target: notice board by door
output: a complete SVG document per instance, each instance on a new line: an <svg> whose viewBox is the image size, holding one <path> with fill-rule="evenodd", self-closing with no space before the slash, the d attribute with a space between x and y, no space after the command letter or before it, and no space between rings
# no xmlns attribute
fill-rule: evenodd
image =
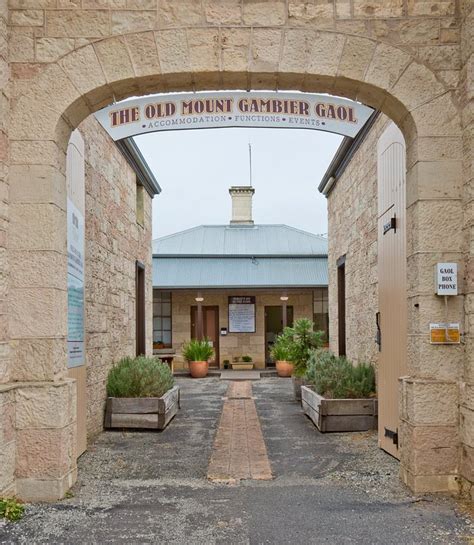
<svg viewBox="0 0 474 545"><path fill-rule="evenodd" d="M377 149L378 205L378 270L380 349L378 371L379 427L379 446L399 459L398 435L399 431L398 378L406 374L407 326L406 266L406 157L404 137L395 124L391 123L380 137Z"/></svg>

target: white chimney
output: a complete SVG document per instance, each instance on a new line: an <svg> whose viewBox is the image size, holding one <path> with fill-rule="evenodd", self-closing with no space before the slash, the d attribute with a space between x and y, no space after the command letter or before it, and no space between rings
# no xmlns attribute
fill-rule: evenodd
<svg viewBox="0 0 474 545"><path fill-rule="evenodd" d="M232 218L230 224L233 225L253 225L254 223L252 217L252 199L255 189L250 186L232 186L229 190L232 200Z"/></svg>

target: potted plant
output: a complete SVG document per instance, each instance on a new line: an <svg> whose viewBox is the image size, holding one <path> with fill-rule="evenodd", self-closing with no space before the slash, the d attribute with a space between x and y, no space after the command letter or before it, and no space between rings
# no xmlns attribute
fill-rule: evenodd
<svg viewBox="0 0 474 545"><path fill-rule="evenodd" d="M198 339L193 339L183 345L182 354L184 358L188 361L190 373L193 378L202 378L207 377L209 365L209 359L213 356L214 351L208 339L196 340Z"/></svg>
<svg viewBox="0 0 474 545"><path fill-rule="evenodd" d="M106 404L105 423L105 428L141 428L164 429L175 415L179 407L179 387L174 385L174 380L168 365L163 363L157 358L140 356L135 358L126 357L119 361L109 372L107 380L107 400Z"/></svg>
<svg viewBox="0 0 474 545"><path fill-rule="evenodd" d="M317 350L311 354L306 374L308 384L301 387L303 411L313 422L321 432L364 431L377 428L377 419L378 409L375 394L376 389L374 365L362 362L354 365L345 358L336 356L327 350Z"/></svg>
<svg viewBox="0 0 474 545"><path fill-rule="evenodd" d="M230 360L226 359L227 360L223 360L223 368L227 370L228 369L230 368Z"/></svg>
<svg viewBox="0 0 474 545"><path fill-rule="evenodd" d="M288 338L283 335L279 335L276 339L270 352L272 358L275 362L277 373L279 377L291 377L293 373L294 369L293 363L289 361L290 355L288 344Z"/></svg>
<svg viewBox="0 0 474 545"><path fill-rule="evenodd" d="M295 321L293 327L286 327L282 334L285 343L288 348L289 360L294 364L293 381L295 399L301 402L301 387L304 382L304 377L307 369L307 365L311 352L316 349L322 347L324 340L324 331L314 331L314 324L310 319L302 318Z"/></svg>

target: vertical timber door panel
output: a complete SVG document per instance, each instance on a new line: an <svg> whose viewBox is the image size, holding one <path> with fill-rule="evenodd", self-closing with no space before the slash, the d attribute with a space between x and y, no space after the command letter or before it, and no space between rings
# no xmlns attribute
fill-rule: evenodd
<svg viewBox="0 0 474 545"><path fill-rule="evenodd" d="M407 327L406 272L406 189L405 176L406 168L404 136L392 122L380 137L377 152L378 200L378 279L381 343L378 370L379 426L379 446L399 459L398 441L399 421L398 394L398 379L406 373Z"/></svg>
<svg viewBox="0 0 474 545"><path fill-rule="evenodd" d="M202 306L203 318L203 337L208 338L212 341L214 350L214 356L210 361L210 365L213 367L219 367L220 356L219 351L219 306ZM191 338L197 338L197 306L191 306Z"/></svg>

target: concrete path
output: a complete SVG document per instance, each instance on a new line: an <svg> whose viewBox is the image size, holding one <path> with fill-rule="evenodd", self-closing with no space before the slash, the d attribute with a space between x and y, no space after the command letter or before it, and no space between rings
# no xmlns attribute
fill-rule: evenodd
<svg viewBox="0 0 474 545"><path fill-rule="evenodd" d="M273 480L241 480L232 485L210 482L207 476L228 383L213 378L200 380L178 379L182 389L182 409L165 432L108 432L101 435L80 460L79 481L70 498L53 504L28 506L25 518L17 524L0 524L0 544L68 544L165 544L190 545L329 544L399 545L466 544L472 535L463 506L444 496L414 497L398 481L398 463L377 448L375 433L320 434L293 400L290 380L271 378L252 383L252 392L272 473Z"/></svg>

